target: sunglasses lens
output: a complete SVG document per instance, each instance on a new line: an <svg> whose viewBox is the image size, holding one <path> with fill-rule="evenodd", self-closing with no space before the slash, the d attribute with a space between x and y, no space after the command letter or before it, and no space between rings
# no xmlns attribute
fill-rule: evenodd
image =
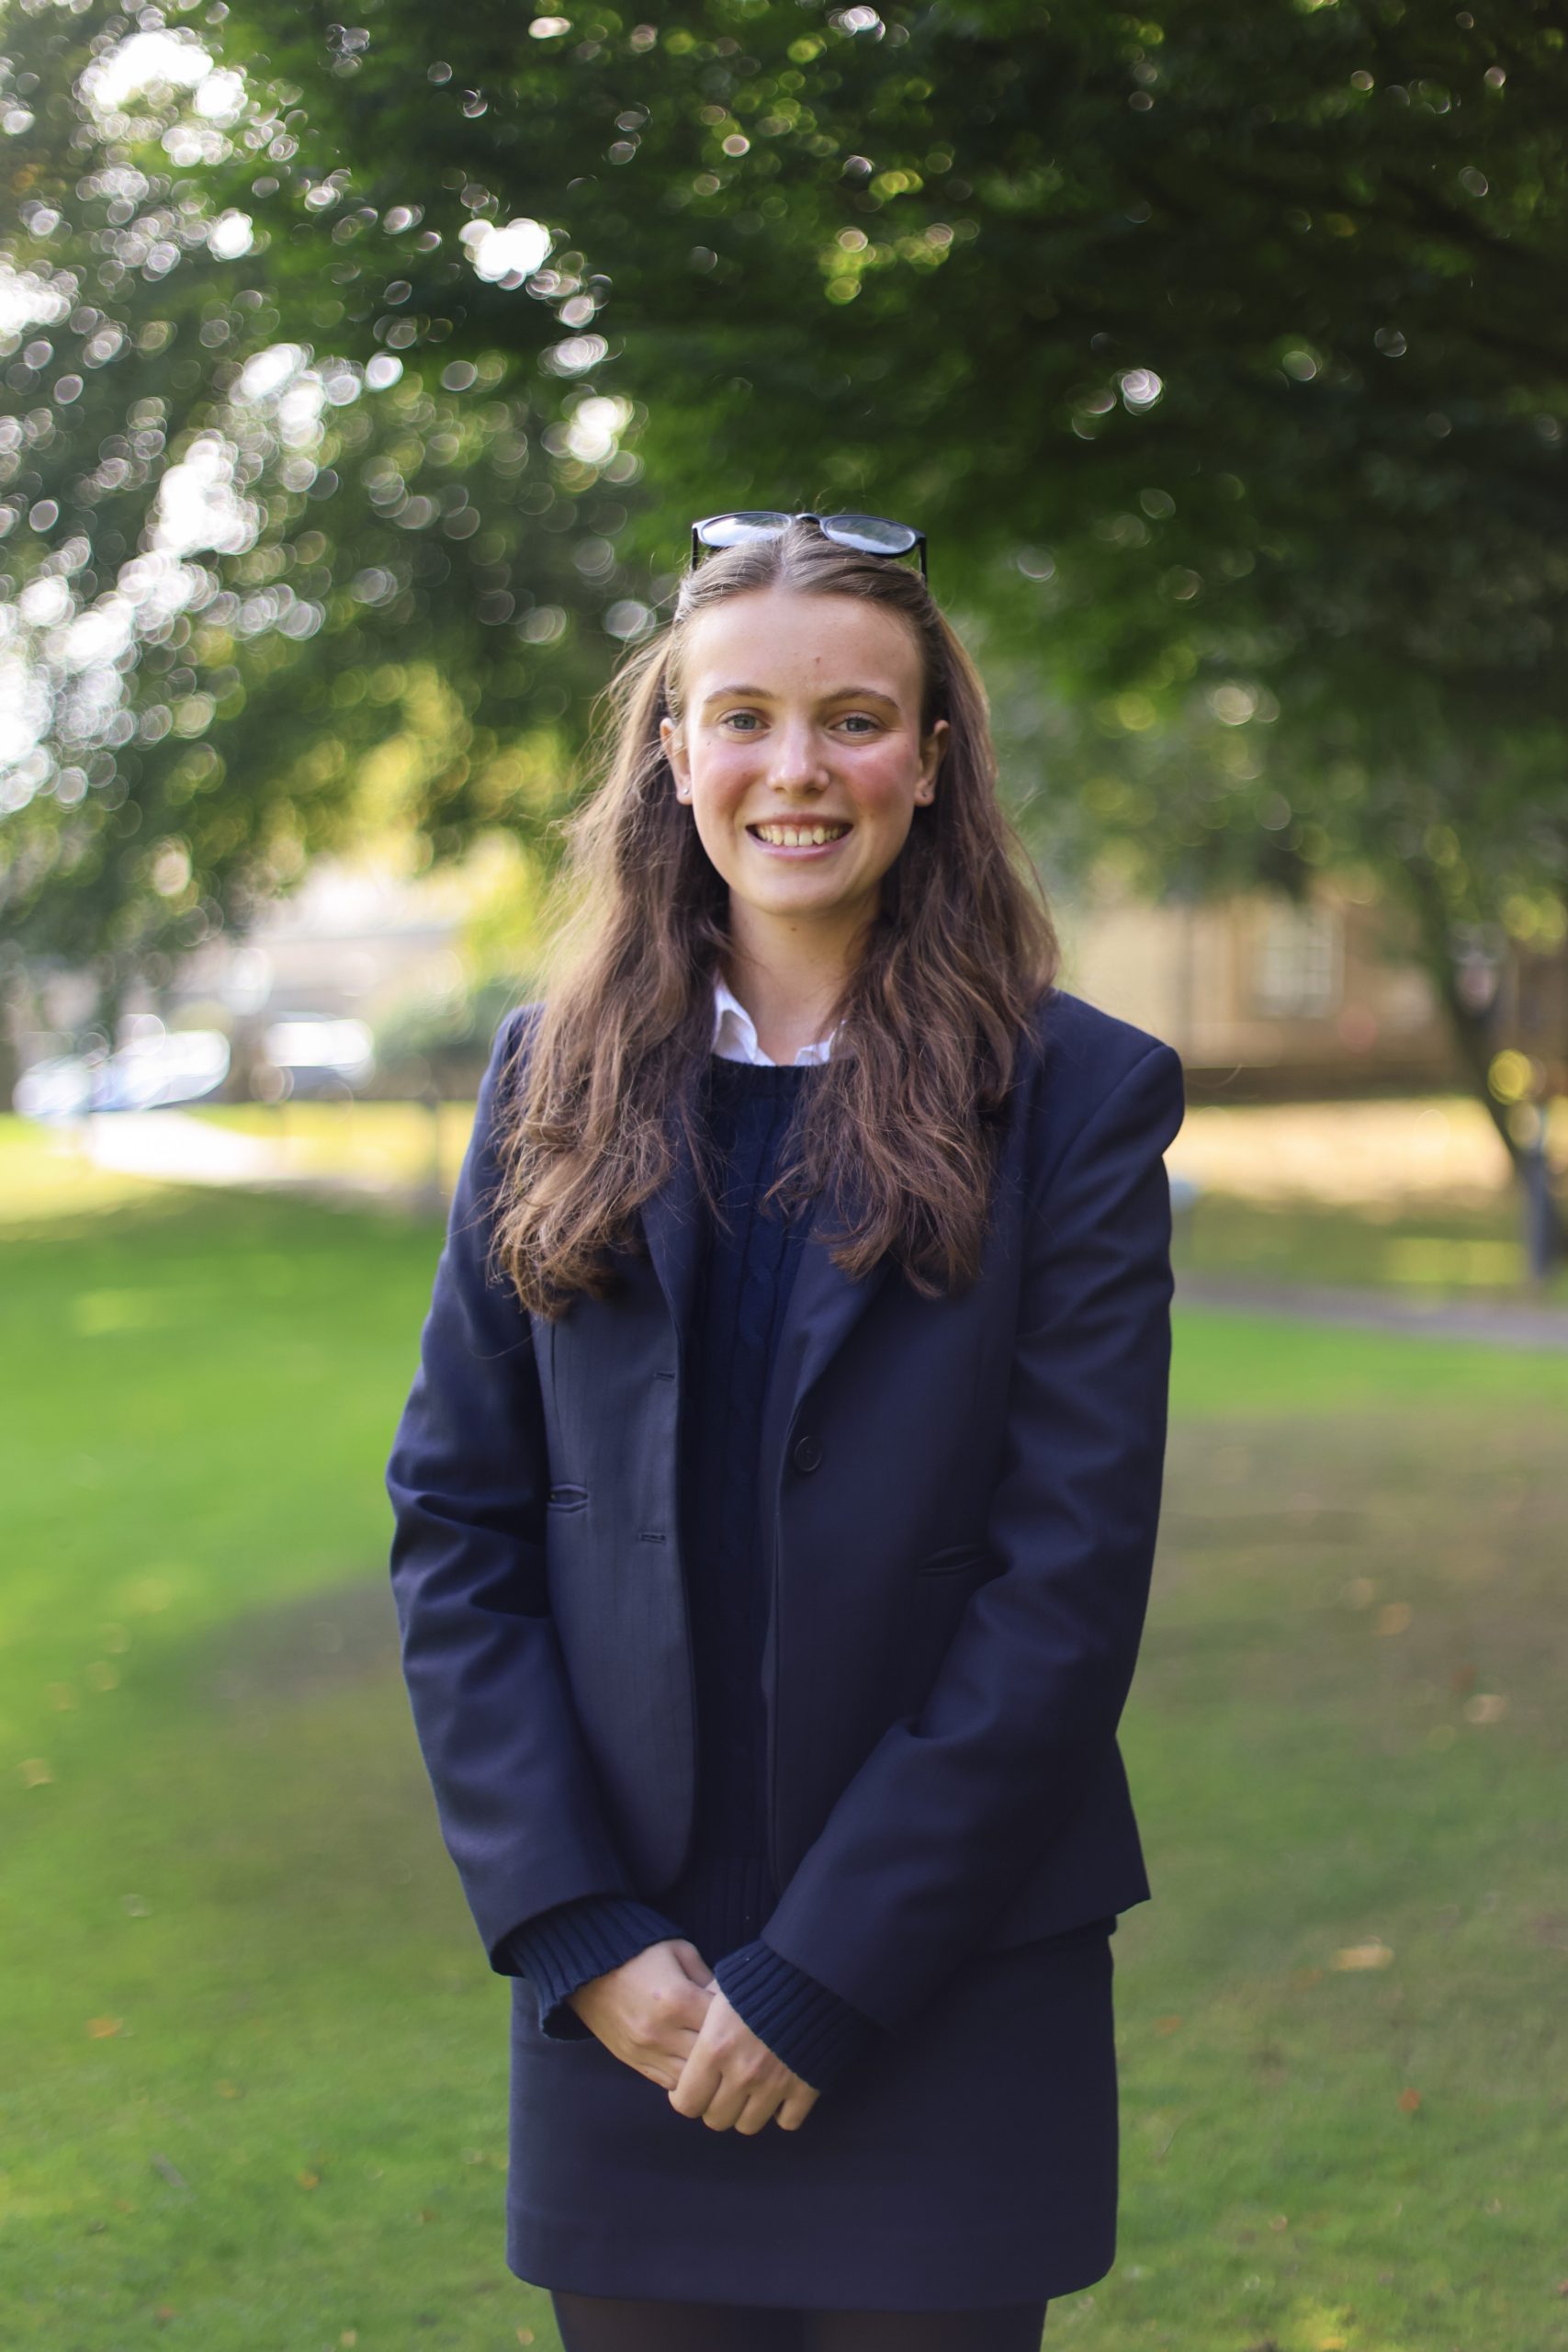
<svg viewBox="0 0 1568 2352"><path fill-rule="evenodd" d="M699 540L705 547L720 548L731 546L759 536L767 536L783 528L791 519L790 515L782 512L756 510L734 512L707 518L697 526Z"/></svg>
<svg viewBox="0 0 1568 2352"><path fill-rule="evenodd" d="M823 517L824 526L835 538L862 551L882 554L896 554L907 552L917 545L919 535L913 528L884 517L851 513Z"/></svg>

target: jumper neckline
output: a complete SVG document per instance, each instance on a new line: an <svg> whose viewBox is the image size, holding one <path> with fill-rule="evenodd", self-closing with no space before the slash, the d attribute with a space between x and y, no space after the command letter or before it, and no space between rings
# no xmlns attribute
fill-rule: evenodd
<svg viewBox="0 0 1568 2352"><path fill-rule="evenodd" d="M827 1066L822 1064L755 1064L710 1052L707 1063L708 1084L740 1094L753 1093L764 1096L793 1093L812 1072Z"/></svg>

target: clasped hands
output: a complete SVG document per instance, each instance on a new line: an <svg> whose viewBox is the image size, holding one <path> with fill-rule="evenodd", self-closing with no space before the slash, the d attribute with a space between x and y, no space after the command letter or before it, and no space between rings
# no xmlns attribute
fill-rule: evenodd
<svg viewBox="0 0 1568 2352"><path fill-rule="evenodd" d="M798 2129L819 2096L768 2048L731 2007L694 1945L682 1938L652 1944L626 1962L588 1981L570 1996L569 2005L613 2054L666 2090L677 2113L702 2120L708 2128L755 2134L772 2120L786 2130Z"/></svg>

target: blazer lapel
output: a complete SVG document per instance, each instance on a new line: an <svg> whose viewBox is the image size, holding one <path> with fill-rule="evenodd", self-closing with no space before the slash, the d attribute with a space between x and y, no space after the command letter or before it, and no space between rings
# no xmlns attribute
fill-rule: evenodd
<svg viewBox="0 0 1568 2352"><path fill-rule="evenodd" d="M803 1395L821 1374L886 1279L892 1261L884 1254L863 1278L853 1278L834 1264L823 1232L852 1224L862 1212L861 1195L843 1171L825 1195L809 1204L807 1230L780 1334L764 1413L763 1479L776 1467L776 1453ZM649 1250L676 1329L683 1334L688 1328L700 1236L701 1204L696 1174L684 1146L679 1148L669 1177L641 1205Z"/></svg>
<svg viewBox="0 0 1568 2352"><path fill-rule="evenodd" d="M863 1277L854 1278L833 1263L826 1236L852 1225L863 1212L862 1197L842 1170L826 1193L811 1204L810 1221L780 1334L773 1378L769 1393L765 1428L775 1430L781 1442L806 1391L818 1379L886 1279L892 1261L885 1252Z"/></svg>
<svg viewBox="0 0 1568 2352"><path fill-rule="evenodd" d="M676 1152L671 1170L660 1186L642 1203L641 1215L649 1254L676 1331L683 1336L688 1326L700 1234L701 1203L696 1175L689 1154L682 1143Z"/></svg>

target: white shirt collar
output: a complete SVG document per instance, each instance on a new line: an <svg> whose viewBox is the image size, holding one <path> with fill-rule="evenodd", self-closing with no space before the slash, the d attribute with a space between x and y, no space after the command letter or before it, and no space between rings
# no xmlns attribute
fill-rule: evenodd
<svg viewBox="0 0 1568 2352"><path fill-rule="evenodd" d="M712 1050L724 1058L747 1062L756 1066L773 1066L771 1057L761 1049L753 1020L719 974L715 975L714 989L715 1013ZM826 1063L829 1057L832 1042L840 1023L827 1036L799 1048L793 1059L795 1065Z"/></svg>

